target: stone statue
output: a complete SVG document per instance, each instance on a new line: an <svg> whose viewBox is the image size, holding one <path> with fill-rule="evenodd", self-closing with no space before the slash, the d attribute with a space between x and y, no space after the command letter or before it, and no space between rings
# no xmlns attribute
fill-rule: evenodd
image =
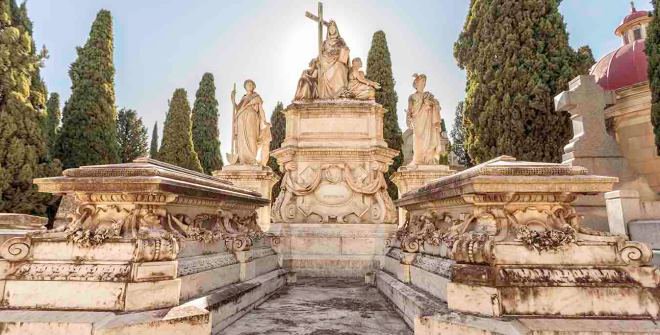
<svg viewBox="0 0 660 335"><path fill-rule="evenodd" d="M359 57L353 59L351 68L348 79L349 80L348 85L349 96L355 99L362 100L375 100L375 90L381 87L379 83L367 79L363 71L360 70L362 63L361 59Z"/></svg>
<svg viewBox="0 0 660 335"><path fill-rule="evenodd" d="M422 74L414 74L413 87L417 90L408 98L408 108L406 113L409 126L413 131L413 157L409 165L413 166L418 165L429 165L438 164L440 155L442 151L441 140L441 126L440 107L439 103L431 93L424 91L426 83L426 75Z"/></svg>
<svg viewBox="0 0 660 335"><path fill-rule="evenodd" d="M294 101L306 100L310 100L314 99L318 97L317 87L318 71L318 63L316 57L309 62L309 68L303 71L299 80L298 84L294 98Z"/></svg>
<svg viewBox="0 0 660 335"><path fill-rule="evenodd" d="M262 99L255 91L256 85L253 80L249 79L244 82L244 86L246 93L237 105L235 101L236 89L234 88L231 93L231 98L234 109L233 122L232 147L232 153L227 155L230 164L245 165L254 165L258 164L257 157L261 146L262 156L269 151L264 149L264 142L268 148L270 141L270 125L266 122ZM263 166L264 157L260 160ZM269 159L266 156L265 161Z"/></svg>
<svg viewBox="0 0 660 335"><path fill-rule="evenodd" d="M328 25L326 38L322 45L319 61L318 92L319 99L334 99L346 91L348 78L349 49L343 39L340 35L335 21L331 20Z"/></svg>

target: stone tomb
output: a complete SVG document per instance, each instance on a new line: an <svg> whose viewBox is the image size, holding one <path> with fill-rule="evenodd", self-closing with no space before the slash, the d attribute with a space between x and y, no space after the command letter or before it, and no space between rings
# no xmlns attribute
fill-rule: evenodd
<svg viewBox="0 0 660 335"><path fill-rule="evenodd" d="M610 331L614 334L632 333L645 334L655 329L660 313L658 297L659 269L649 265L652 250L642 243L628 240L626 236L594 231L583 226L581 216L572 205L580 196L598 194L611 190L617 178L591 175L582 167L545 163L519 162L510 157L503 156L451 176L444 177L402 197L396 204L407 209L409 213L405 224L395 235L376 280L378 287L394 304L417 334L592 334Z"/></svg>
<svg viewBox="0 0 660 335"><path fill-rule="evenodd" d="M49 231L32 233L10 239L0 246L0 274L3 310L0 314L5 333L18 334L35 333L98 334L153 333L161 331L201 334L216 332L266 298L285 283L285 272L279 268L277 255L270 246L270 240L257 225L256 209L269 202L258 194L236 187L212 177L153 160L139 159L132 163L83 167L64 171L63 176L34 180L40 191L73 196L77 205L72 216L65 225Z"/></svg>
<svg viewBox="0 0 660 335"><path fill-rule="evenodd" d="M334 100L296 101L286 108L286 136L281 148L272 152L284 174L282 178L281 191L272 206L272 221L271 232L281 238L277 248L282 257L284 266L305 275L360 276L375 269L381 257L387 236L396 229L396 211L388 194L384 174L398 151L388 149L383 137L383 107L374 102L345 99Z"/></svg>

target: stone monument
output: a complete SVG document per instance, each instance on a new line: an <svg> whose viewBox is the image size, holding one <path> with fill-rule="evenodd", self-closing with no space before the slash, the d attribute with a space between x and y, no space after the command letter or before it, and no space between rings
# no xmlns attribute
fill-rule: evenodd
<svg viewBox="0 0 660 335"><path fill-rule="evenodd" d="M384 174L398 152L388 148L383 138L383 122L384 108L374 101L375 91L380 85L365 78L359 57L349 63L349 49L335 21L324 21L321 3L318 16L307 12L307 16L319 24L319 55L310 62L310 68L304 71L299 81L294 100L284 111L286 118L286 136L280 148L272 152L283 172L281 191L272 206L272 233L280 236L279 250L284 266L305 275L360 276L375 269L383 252L385 240L396 228L396 211L387 192ZM328 27L323 40L323 26Z"/></svg>
<svg viewBox="0 0 660 335"><path fill-rule="evenodd" d="M593 75L581 75L569 82L569 90L563 92L555 97L555 107L557 111L566 111L570 113L573 126L573 139L564 147L563 164L582 166L599 175L617 176L619 180L615 185L615 190L632 190L648 194L654 194L644 177L634 171L622 153L614 137L607 133L604 120L604 109L615 102L614 92L604 90L597 84ZM604 196L600 194L592 196L586 196L576 203L576 208L580 214L587 214L585 224L593 228L605 231L609 230Z"/></svg>
<svg viewBox="0 0 660 335"><path fill-rule="evenodd" d="M427 78L425 74L414 74L413 87L417 91L409 96L408 103L408 108L406 112L408 128L404 134L405 144L403 148L405 154L404 161L407 165L402 166L392 175L391 180L397 185L399 196L407 192L417 189L430 181L454 173L447 165L439 164L441 154L445 153L447 146L442 136L440 106L438 100L429 91L424 91ZM406 212L404 208L398 208L398 221L401 226L405 220Z"/></svg>
<svg viewBox="0 0 660 335"><path fill-rule="evenodd" d="M409 211L406 222L393 238L382 269L376 276L377 286L391 301L417 334L507 334L516 335L539 334L655 334L660 313L660 302L657 291L660 280L657 268L649 265L652 256L649 246L620 235L596 231L584 226L574 204L580 197L610 191L618 179L614 177L590 175L584 167L550 163L522 162L506 155L452 175L440 178L415 191L404 194L396 203Z"/></svg>
<svg viewBox="0 0 660 335"><path fill-rule="evenodd" d="M232 152L227 155L229 165L223 166L222 170L214 171L213 175L223 180L227 180L236 185L259 193L265 198L271 200L271 191L278 178L267 165L270 154L270 143L272 139L270 129L271 125L266 120L261 97L255 90L257 86L253 80L249 79L244 82L245 94L237 104L235 100L236 91L235 86L231 93L231 98L233 106ZM258 209L258 224L266 232L270 226L270 206L264 206Z"/></svg>
<svg viewBox="0 0 660 335"><path fill-rule="evenodd" d="M47 231L39 230L8 239L0 245L0 286L1 298L0 322L3 334L70 334L75 335L130 334L205 334L216 333L237 317L248 311L285 283L286 272L279 268L277 256L271 246L272 239L264 234L256 222L256 208L269 203L257 193L242 189L216 178L151 159L138 159L131 163L91 166L65 170L62 177L35 179L40 191L75 197L73 215L65 225Z"/></svg>

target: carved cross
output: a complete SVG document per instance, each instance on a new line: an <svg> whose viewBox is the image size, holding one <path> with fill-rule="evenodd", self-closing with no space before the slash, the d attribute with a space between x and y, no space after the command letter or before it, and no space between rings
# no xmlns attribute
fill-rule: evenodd
<svg viewBox="0 0 660 335"><path fill-rule="evenodd" d="M329 24L328 22L323 20L323 5L320 1L318 4L318 15L315 15L307 11L305 12L306 17L318 23L318 44L319 60L322 53L323 33L323 25L328 26Z"/></svg>
<svg viewBox="0 0 660 335"><path fill-rule="evenodd" d="M554 98L555 107L556 111L566 111L570 113L573 126L573 138L565 147L564 161L580 156L584 157L591 156L607 157L620 155L616 141L606 132L604 110L616 102L614 92L604 90L597 84L593 75L580 75L569 82L569 90L561 93Z"/></svg>

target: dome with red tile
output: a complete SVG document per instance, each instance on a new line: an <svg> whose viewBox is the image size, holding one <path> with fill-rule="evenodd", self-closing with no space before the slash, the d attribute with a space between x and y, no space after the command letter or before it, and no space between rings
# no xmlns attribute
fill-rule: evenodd
<svg viewBox="0 0 660 335"><path fill-rule="evenodd" d="M592 68L590 72L596 77L596 80L600 86L607 90L614 90L646 81L648 77L647 71L648 67L647 58L645 52L645 40L637 40L628 44L624 45L600 59Z"/></svg>

